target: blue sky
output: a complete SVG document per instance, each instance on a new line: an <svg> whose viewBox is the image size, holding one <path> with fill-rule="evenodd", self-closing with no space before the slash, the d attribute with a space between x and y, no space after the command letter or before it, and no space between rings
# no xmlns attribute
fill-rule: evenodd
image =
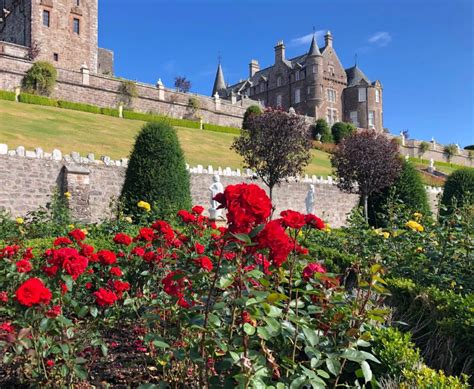
<svg viewBox="0 0 474 389"><path fill-rule="evenodd" d="M274 55L273 47L278 40L285 40L288 58L308 51L310 36L314 26L317 31L331 30L334 37L334 46L345 68L352 66L357 52L359 66L371 80L380 79L384 86L384 123L394 134L407 129L413 138L430 140L433 136L440 143L458 143L462 146L474 143L474 116L473 5L471 0L351 0L315 0L309 1L285 0L133 0L99 0L100 7L99 26L99 45L115 50L115 71L118 76L151 83L161 78L166 86L172 86L176 75L183 75L192 81L192 92L210 95L220 52L226 81L231 84L248 75L248 62L255 57L263 67L273 64Z"/></svg>

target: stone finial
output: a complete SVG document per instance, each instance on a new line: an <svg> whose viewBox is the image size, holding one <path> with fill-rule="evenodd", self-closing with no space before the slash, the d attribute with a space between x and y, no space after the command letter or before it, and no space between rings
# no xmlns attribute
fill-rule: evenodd
<svg viewBox="0 0 474 389"><path fill-rule="evenodd" d="M89 85L90 83L90 71L86 63L85 63L81 66L82 80L82 84L85 85Z"/></svg>
<svg viewBox="0 0 474 389"><path fill-rule="evenodd" d="M0 144L0 155L4 155L8 154L8 145L6 144Z"/></svg>
<svg viewBox="0 0 474 389"><path fill-rule="evenodd" d="M292 107L290 107L288 112L289 112L290 115L296 115L296 112L294 108Z"/></svg>
<svg viewBox="0 0 474 389"><path fill-rule="evenodd" d="M52 159L57 161L61 161L62 159L62 154L60 150L56 149L55 148L52 152Z"/></svg>
<svg viewBox="0 0 474 389"><path fill-rule="evenodd" d="M119 118L123 118L123 113L124 107L123 102L120 102L118 108L119 114Z"/></svg>
<svg viewBox="0 0 474 389"><path fill-rule="evenodd" d="M111 161L111 158L108 156L101 156L101 159L106 166L110 165Z"/></svg>
<svg viewBox="0 0 474 389"><path fill-rule="evenodd" d="M42 148L39 147L35 149L35 153L37 158L41 158L40 159L44 157L44 152Z"/></svg>
<svg viewBox="0 0 474 389"><path fill-rule="evenodd" d="M21 93L21 88L22 87L18 86L16 87L15 88L15 101L18 102L19 102L19 98Z"/></svg>
<svg viewBox="0 0 474 389"><path fill-rule="evenodd" d="M16 149L16 155L20 157L25 157L25 148L22 146L18 146Z"/></svg>
<svg viewBox="0 0 474 389"><path fill-rule="evenodd" d="M75 163L79 163L81 162L80 158L81 158L79 153L77 152L71 152L71 158Z"/></svg>
<svg viewBox="0 0 474 389"><path fill-rule="evenodd" d="M164 87L164 85L161 79L162 78L159 78L156 84L156 86L157 88Z"/></svg>
<svg viewBox="0 0 474 389"><path fill-rule="evenodd" d="M89 153L88 155L87 153L87 158L90 162L94 162L95 158L95 157L93 153Z"/></svg>

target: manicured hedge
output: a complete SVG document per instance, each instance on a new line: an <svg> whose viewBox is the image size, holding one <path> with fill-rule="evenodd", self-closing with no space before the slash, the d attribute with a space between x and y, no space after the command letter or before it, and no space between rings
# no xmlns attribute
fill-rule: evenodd
<svg viewBox="0 0 474 389"><path fill-rule="evenodd" d="M137 120L149 122L165 121L166 122L173 126L185 127L199 129L200 127L200 123L196 121L184 119L179 119L158 115L142 113L125 110L123 113L123 117L127 119L133 120Z"/></svg>
<svg viewBox="0 0 474 389"><path fill-rule="evenodd" d="M16 101L15 100L15 92L4 91L0 90L0 100Z"/></svg>
<svg viewBox="0 0 474 389"><path fill-rule="evenodd" d="M101 114L101 108L96 106L85 104L66 101L60 100L58 102L58 107L66 109L68 109L85 112L99 114Z"/></svg>
<svg viewBox="0 0 474 389"><path fill-rule="evenodd" d="M119 117L119 111L118 109L108 108L101 108L100 111L101 114L114 117Z"/></svg>
<svg viewBox="0 0 474 389"><path fill-rule="evenodd" d="M21 93L19 97L19 101L23 103L38 105L49 106L54 107L58 107L58 101L54 99L51 99L47 97L36 95L24 93Z"/></svg>
<svg viewBox="0 0 474 389"><path fill-rule="evenodd" d="M224 133L228 133L233 134L240 135L241 130L237 128L233 127L222 126L205 123L203 126L203 129L209 131Z"/></svg>

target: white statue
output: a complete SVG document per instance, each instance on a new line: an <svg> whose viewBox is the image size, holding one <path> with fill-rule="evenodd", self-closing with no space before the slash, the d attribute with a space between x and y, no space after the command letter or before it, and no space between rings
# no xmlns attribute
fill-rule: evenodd
<svg viewBox="0 0 474 389"><path fill-rule="evenodd" d="M222 183L220 181L220 176L216 174L213 177L213 183L209 188L209 189L211 193L211 208L209 209L210 219L215 220L219 217L221 216L221 212L220 208L218 211L219 204L214 198L217 194L222 193L224 192L224 188Z"/></svg>
<svg viewBox="0 0 474 389"><path fill-rule="evenodd" d="M315 196L315 188L313 184L311 184L309 185L309 189L308 191L305 199L306 209L307 214L314 214Z"/></svg>
<svg viewBox="0 0 474 389"><path fill-rule="evenodd" d="M428 170L431 174L432 173L435 171L434 160L432 157L430 160L430 162Z"/></svg>

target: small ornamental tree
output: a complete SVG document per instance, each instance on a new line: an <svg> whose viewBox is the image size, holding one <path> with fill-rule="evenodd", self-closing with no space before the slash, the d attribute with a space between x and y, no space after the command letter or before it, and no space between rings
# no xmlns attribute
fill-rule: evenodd
<svg viewBox="0 0 474 389"><path fill-rule="evenodd" d="M27 72L23 79L22 84L23 89L27 92L30 93L48 96L53 92L56 83L57 75L57 71L53 65L47 62L38 61L32 65L32 66Z"/></svg>
<svg viewBox="0 0 474 389"><path fill-rule="evenodd" d="M424 141L422 141L419 145L419 154L421 158L423 156L425 152L429 150L430 144L428 142Z"/></svg>
<svg viewBox="0 0 474 389"><path fill-rule="evenodd" d="M443 150L444 155L448 163L450 163L452 159L457 153L457 146L454 144L449 144L445 146Z"/></svg>
<svg viewBox="0 0 474 389"><path fill-rule="evenodd" d="M118 89L120 102L127 108L130 109L132 105L133 99L137 97L138 95L137 87L135 82L128 80L123 80L120 84Z"/></svg>
<svg viewBox="0 0 474 389"><path fill-rule="evenodd" d="M311 144L309 129L303 117L293 114L289 114L282 111L270 109L259 115L251 115L248 119L248 128L243 128L240 136L235 139L231 148L243 157L245 167L255 170L257 174L269 188L270 198L272 198L274 186L289 177L302 174L304 168L309 162L311 158L310 150Z"/></svg>
<svg viewBox="0 0 474 389"><path fill-rule="evenodd" d="M174 85L176 89L176 91L186 93L191 89L191 82L188 80L187 80L185 76L179 76L175 77L175 83Z"/></svg>
<svg viewBox="0 0 474 389"><path fill-rule="evenodd" d="M474 206L474 169L470 168L463 168L453 172L446 181L441 202L444 207L440 212L441 215L448 215L452 213L455 208L466 206Z"/></svg>
<svg viewBox="0 0 474 389"><path fill-rule="evenodd" d="M313 139L317 139L319 134L320 136L320 141L324 143L333 143L334 141L333 137L331 133L331 130L326 120L322 118L317 120L314 126L312 126L311 133L312 133L312 137Z"/></svg>
<svg viewBox="0 0 474 389"><path fill-rule="evenodd" d="M342 140L353 132L354 132L355 128L352 124L343 122L337 122L332 126L331 131L335 144L339 144Z"/></svg>
<svg viewBox="0 0 474 389"><path fill-rule="evenodd" d="M383 224L380 215L385 213L390 205L390 202L395 202L399 201L403 203L405 207L413 213L418 211L426 216L430 211L427 194L423 182L419 173L413 165L407 161L402 161L402 169L399 176L391 186L387 187L380 192L372 194L369 198L369 224L379 227Z"/></svg>
<svg viewBox="0 0 474 389"><path fill-rule="evenodd" d="M242 124L242 128L248 128L249 120L249 118L253 115L258 115L262 113L262 109L257 105L253 105L249 107L248 107L244 115Z"/></svg>
<svg viewBox="0 0 474 389"><path fill-rule="evenodd" d="M339 179L337 184L340 189L346 192L360 194L364 207L364 214L368 222L368 200L369 196L391 185L399 175L401 170L401 161L398 154L398 144L385 136L387 135L371 130L365 130L365 131L354 133L343 140L334 154L332 155L331 160L333 166Z"/></svg>
<svg viewBox="0 0 474 389"><path fill-rule="evenodd" d="M137 137L130 159L121 196L125 208L128 212L135 213L138 203L142 201L151 204L151 210L154 215L164 218L175 214L178 210L190 208L191 202L189 176L185 165L184 156L175 131L169 124L162 122L153 122L145 125Z"/></svg>

